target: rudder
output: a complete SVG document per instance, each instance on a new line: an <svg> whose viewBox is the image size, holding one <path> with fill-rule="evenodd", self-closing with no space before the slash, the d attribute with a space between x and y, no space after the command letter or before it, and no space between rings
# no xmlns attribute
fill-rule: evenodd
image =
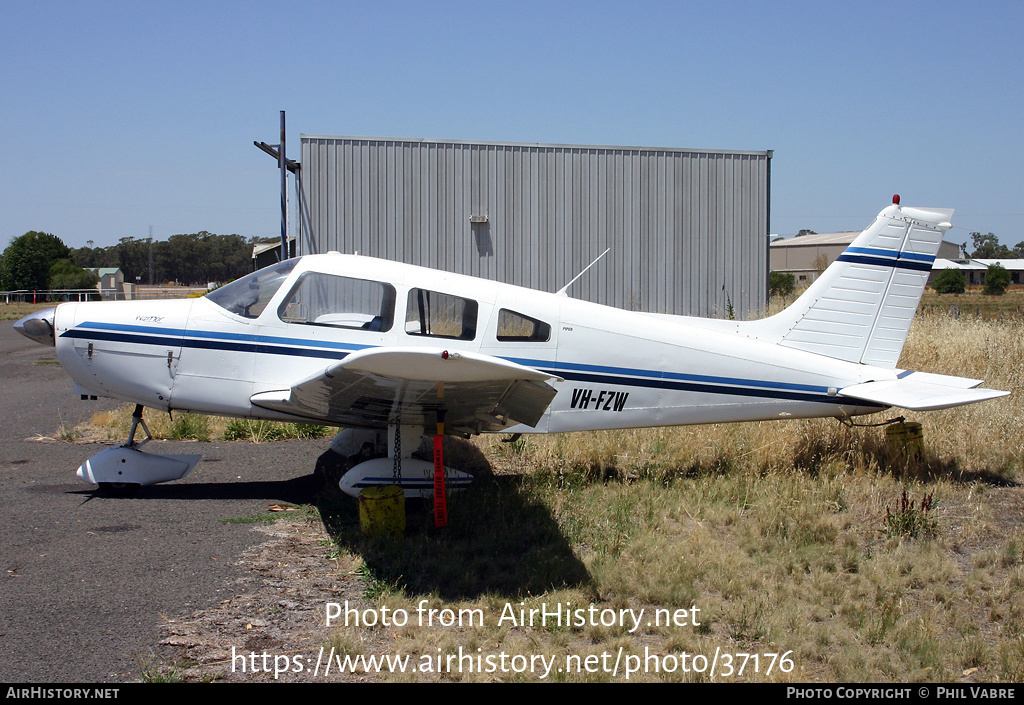
<svg viewBox="0 0 1024 705"><path fill-rule="evenodd" d="M842 360L889 368L896 366L944 234L951 226L952 210L901 207L895 197L894 203L883 211L789 308L774 316L748 324L752 337Z"/></svg>

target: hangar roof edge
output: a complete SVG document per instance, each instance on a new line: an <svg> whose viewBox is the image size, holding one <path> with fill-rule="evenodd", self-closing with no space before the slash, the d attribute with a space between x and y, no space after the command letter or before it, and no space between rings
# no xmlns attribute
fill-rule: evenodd
<svg viewBox="0 0 1024 705"><path fill-rule="evenodd" d="M637 151L644 152L666 152L696 154L712 154L772 157L774 150L739 150L638 146L541 143L439 139L429 138L411 138L309 134L302 133L299 139L304 141L315 140L346 140L364 142L389 142L419 144L432 144L476 146L516 147L527 148L560 149Z"/></svg>

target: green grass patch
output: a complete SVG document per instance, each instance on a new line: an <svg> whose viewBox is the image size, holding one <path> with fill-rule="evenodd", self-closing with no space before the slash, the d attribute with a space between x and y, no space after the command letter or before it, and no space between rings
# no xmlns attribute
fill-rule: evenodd
<svg viewBox="0 0 1024 705"><path fill-rule="evenodd" d="M291 439L313 439L326 437L330 431L329 427L319 425L275 422L245 419L229 419L226 424L223 436L224 440L241 440L256 443L270 442Z"/></svg>
<svg viewBox="0 0 1024 705"><path fill-rule="evenodd" d="M221 519L217 521L223 524L245 524L272 523L282 518L282 513L278 512L267 512L257 514Z"/></svg>

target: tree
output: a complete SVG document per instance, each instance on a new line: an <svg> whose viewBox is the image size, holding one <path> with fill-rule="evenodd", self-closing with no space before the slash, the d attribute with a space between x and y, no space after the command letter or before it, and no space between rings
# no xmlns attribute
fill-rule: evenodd
<svg viewBox="0 0 1024 705"><path fill-rule="evenodd" d="M1007 287L1011 281L1011 273L997 262L989 266L984 276L984 288L983 293L987 295L1003 295Z"/></svg>
<svg viewBox="0 0 1024 705"><path fill-rule="evenodd" d="M13 239L8 247L4 250L2 262L0 266L0 288L7 290L46 290L49 284L50 269L56 261L70 257L70 250L59 238L51 234L35 231L30 231L19 237Z"/></svg>
<svg viewBox="0 0 1024 705"><path fill-rule="evenodd" d="M970 236L975 249L971 256L977 259L1015 259L1018 255L1012 250L1003 245L999 244L998 238L991 232L984 235L978 232L972 232Z"/></svg>
<svg viewBox="0 0 1024 705"><path fill-rule="evenodd" d="M957 269L944 269L934 277L931 287L939 294L963 294L966 290L966 285L967 281L964 273Z"/></svg>
<svg viewBox="0 0 1024 705"><path fill-rule="evenodd" d="M69 259L62 259L55 262L51 267L49 275L48 289L83 289L94 288L99 280L98 274L77 266Z"/></svg>
<svg viewBox="0 0 1024 705"><path fill-rule="evenodd" d="M173 235L166 241L151 241L147 238L122 237L118 244L108 247L87 247L73 250L72 254L75 264L84 267L120 267L127 281L135 281L139 278L144 282L176 281L187 284L201 284L230 281L252 272L252 242L239 235L218 235L203 231L198 233Z"/></svg>
<svg viewBox="0 0 1024 705"><path fill-rule="evenodd" d="M793 293L795 286L795 281L793 273L771 271L769 274L769 296L785 296Z"/></svg>
<svg viewBox="0 0 1024 705"><path fill-rule="evenodd" d="M817 234L815 231L808 229L802 229L797 233L796 237L801 237L801 236Z"/></svg>

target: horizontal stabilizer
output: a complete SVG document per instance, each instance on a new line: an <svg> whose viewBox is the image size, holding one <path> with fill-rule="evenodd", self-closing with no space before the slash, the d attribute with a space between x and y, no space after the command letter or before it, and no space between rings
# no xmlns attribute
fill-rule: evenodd
<svg viewBox="0 0 1024 705"><path fill-rule="evenodd" d="M919 373L911 373L903 378L887 381L878 381L859 384L841 389L838 393L841 396L913 410L937 410L986 400L1008 395L1006 391L973 388L981 382L976 380Z"/></svg>

